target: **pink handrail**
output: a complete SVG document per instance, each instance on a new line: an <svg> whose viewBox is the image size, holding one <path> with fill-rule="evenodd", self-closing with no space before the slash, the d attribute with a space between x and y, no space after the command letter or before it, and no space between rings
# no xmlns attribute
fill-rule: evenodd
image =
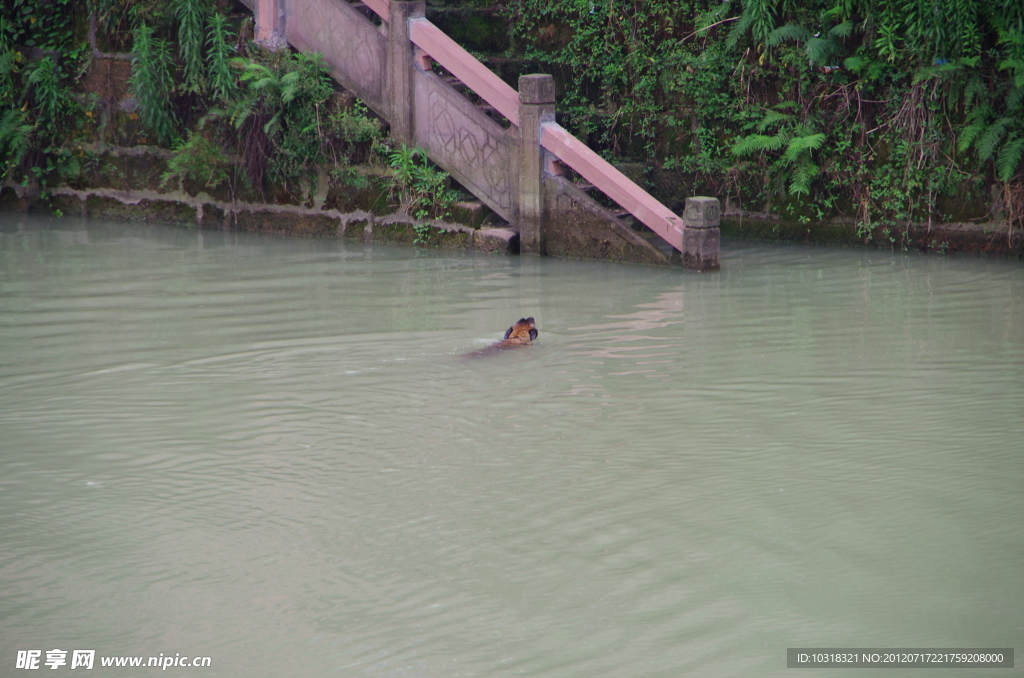
<svg viewBox="0 0 1024 678"><path fill-rule="evenodd" d="M515 126L519 124L518 115L519 97L517 91L502 80L457 43L426 19L418 18L410 20L409 32L411 41L423 50L431 57L492 106ZM389 20L389 0L362 0L362 2L381 17L385 22Z"/></svg>
<svg viewBox="0 0 1024 678"><path fill-rule="evenodd" d="M617 203L636 217L676 249L682 251L683 245L683 224L680 218L583 143L555 122L548 122L541 125L541 145L554 154Z"/></svg>
<svg viewBox="0 0 1024 678"><path fill-rule="evenodd" d="M362 0L362 3L374 10L386 22L388 14L391 10L391 3L387 0Z"/></svg>
<svg viewBox="0 0 1024 678"><path fill-rule="evenodd" d="M564 162L679 251L683 249L683 223L679 217L555 122L548 122L541 125L541 145ZM411 41L492 106L515 126L519 125L518 109L520 102L518 92L498 77L468 52L425 18L417 18L410 21L409 28ZM389 0L361 0L386 21L388 20Z"/></svg>
<svg viewBox="0 0 1024 678"><path fill-rule="evenodd" d="M520 103L518 92L502 80L468 52L429 21L423 18L411 19L409 27L411 41L481 97L514 125L519 126L518 108Z"/></svg>
<svg viewBox="0 0 1024 678"><path fill-rule="evenodd" d="M388 19L389 11L389 0L362 0L363 4L364 4L386 21Z"/></svg>

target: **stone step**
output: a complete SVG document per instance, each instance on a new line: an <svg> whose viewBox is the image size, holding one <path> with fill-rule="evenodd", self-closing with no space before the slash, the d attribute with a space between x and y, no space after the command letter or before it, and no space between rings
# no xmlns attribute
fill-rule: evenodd
<svg viewBox="0 0 1024 678"><path fill-rule="evenodd" d="M474 231L473 239L474 246L477 250L489 252L500 252L508 254L519 254L520 238L518 229L510 228L490 227L486 226Z"/></svg>
<svg viewBox="0 0 1024 678"><path fill-rule="evenodd" d="M453 203L451 211L453 217L458 223L462 223L473 228L479 228L489 214L491 214L491 210L478 200L468 200Z"/></svg>
<svg viewBox="0 0 1024 678"><path fill-rule="evenodd" d="M675 252L674 247L645 225L640 224L638 234L667 256L671 257Z"/></svg>

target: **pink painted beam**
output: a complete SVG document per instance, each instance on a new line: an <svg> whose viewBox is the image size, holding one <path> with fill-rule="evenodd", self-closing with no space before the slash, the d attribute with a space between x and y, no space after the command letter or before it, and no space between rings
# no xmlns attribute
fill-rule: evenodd
<svg viewBox="0 0 1024 678"><path fill-rule="evenodd" d="M410 38L414 44L424 50L427 54L480 96L514 125L519 126L518 108L520 103L518 92L502 80L463 48L426 19L418 18L410 20Z"/></svg>
<svg viewBox="0 0 1024 678"><path fill-rule="evenodd" d="M362 0L362 2L384 20L387 21L389 16L389 0Z"/></svg>
<svg viewBox="0 0 1024 678"><path fill-rule="evenodd" d="M659 202L584 144L556 123L548 122L541 125L541 144L617 203L636 217L680 252L683 248L682 219Z"/></svg>

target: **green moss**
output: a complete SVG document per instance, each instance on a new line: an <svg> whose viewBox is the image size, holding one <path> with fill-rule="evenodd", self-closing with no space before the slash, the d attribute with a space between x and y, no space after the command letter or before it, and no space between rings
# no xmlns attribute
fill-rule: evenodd
<svg viewBox="0 0 1024 678"><path fill-rule="evenodd" d="M144 199L136 203L126 203L111 197L92 195L86 199L86 213L88 217L122 221L154 222L192 226L197 225L197 212L195 207L172 200L158 200Z"/></svg>
<svg viewBox="0 0 1024 678"><path fill-rule="evenodd" d="M471 203L454 203L449 209L446 220L467 226L474 229L479 229L484 220L492 211L482 204L469 202Z"/></svg>
<svg viewBox="0 0 1024 678"><path fill-rule="evenodd" d="M334 209L341 213L348 213L358 211L363 211L380 216L390 214L393 210L389 208L388 202L389 190L389 182L385 177L373 175L360 175L363 180L354 185L332 178L324 204L325 209Z"/></svg>
<svg viewBox="0 0 1024 678"><path fill-rule="evenodd" d="M366 229L369 224L369 220L358 220L348 222L344 228L343 238L361 241L367 241L372 240L372 235L367 233Z"/></svg>
<svg viewBox="0 0 1024 678"><path fill-rule="evenodd" d="M49 208L55 214L61 214L65 216L80 216L84 214L85 205L82 199L74 195L52 195L49 200Z"/></svg>
<svg viewBox="0 0 1024 678"><path fill-rule="evenodd" d="M471 234L463 231L446 231L432 226L425 230L418 231L413 224L402 222L384 224L376 223L373 229L373 241L378 242L383 242L409 244L446 249L465 249L472 243Z"/></svg>
<svg viewBox="0 0 1024 678"><path fill-rule="evenodd" d="M289 213L267 210L239 211L233 219L236 229L248 231L282 235L306 237L336 237L339 229L339 223L337 219L326 215Z"/></svg>
<svg viewBox="0 0 1024 678"><path fill-rule="evenodd" d="M830 222L826 223L803 223L792 221L729 217L721 219L720 232L723 237L753 240L772 241L791 241L835 245L861 245L865 242L863 236L859 236L856 226L852 224Z"/></svg>

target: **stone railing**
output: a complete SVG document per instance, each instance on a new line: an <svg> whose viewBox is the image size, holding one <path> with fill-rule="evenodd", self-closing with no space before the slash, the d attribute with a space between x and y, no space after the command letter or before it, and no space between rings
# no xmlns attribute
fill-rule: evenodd
<svg viewBox="0 0 1024 678"><path fill-rule="evenodd" d="M676 215L555 122L555 84L550 75L521 76L518 93L425 18L423 1L362 0L384 22L378 27L363 12L343 0L250 0L256 16L256 38L275 47L287 42L299 50L322 53L333 77L389 122L395 140L424 149L429 157L504 219L519 228L521 252L663 264L677 262L699 271L719 268L719 204L716 198L689 198L682 218ZM660 237L668 247L648 240L561 175L563 162ZM433 71L435 61L511 123L506 129Z"/></svg>

